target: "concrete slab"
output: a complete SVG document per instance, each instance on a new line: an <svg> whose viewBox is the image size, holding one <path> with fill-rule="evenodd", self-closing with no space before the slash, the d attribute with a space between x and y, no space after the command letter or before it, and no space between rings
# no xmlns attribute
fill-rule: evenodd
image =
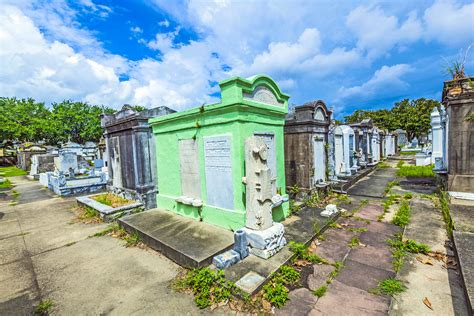
<svg viewBox="0 0 474 316"><path fill-rule="evenodd" d="M459 231L474 233L474 205L464 205L450 203L450 210L451 216L454 222L455 228L458 232Z"/></svg>
<svg viewBox="0 0 474 316"><path fill-rule="evenodd" d="M396 316L413 315L456 315L463 316L468 314L463 291L460 285L459 277L453 269L446 269L442 267L443 262L439 261L434 261L434 265L430 265L424 264L415 259L418 255L409 255L398 277L407 287L406 291L396 296L392 301L390 315ZM433 311L428 308L423 302L425 297L429 300L432 305Z"/></svg>
<svg viewBox="0 0 474 316"><path fill-rule="evenodd" d="M446 253L445 242L448 238L446 233L444 221L440 210L435 207L432 201L424 199L414 198L410 201L411 216L410 223L405 229L404 239L412 239L419 243L422 243L430 246L431 250L435 252Z"/></svg>
<svg viewBox="0 0 474 316"><path fill-rule="evenodd" d="M348 316L351 315L355 316L362 315L387 315L390 302L389 297L372 295L367 292L340 282L338 280L334 280L330 286L326 295L320 298L316 304L310 315L344 315Z"/></svg>
<svg viewBox="0 0 474 316"><path fill-rule="evenodd" d="M9 263L20 260L20 259L24 258L26 250L24 241L23 236L16 236L0 240L0 265Z"/></svg>
<svg viewBox="0 0 474 316"><path fill-rule="evenodd" d="M384 197L385 193L385 189L388 183L389 182L395 180L395 172L391 171L393 177L389 177L383 170L385 169L377 169L374 173L362 179L353 186L347 191L349 195L359 196L373 198L380 198ZM379 173L383 175L378 176Z"/></svg>
<svg viewBox="0 0 474 316"><path fill-rule="evenodd" d="M368 204L360 210L357 214L357 216L366 219L373 221L376 221L379 215L383 213L383 207L379 205L369 204Z"/></svg>
<svg viewBox="0 0 474 316"><path fill-rule="evenodd" d="M20 234L21 233L21 229L18 222L16 218L12 218L14 219L1 219L0 222L0 241L3 239ZM10 217L14 217L12 216L7 216Z"/></svg>
<svg viewBox="0 0 474 316"><path fill-rule="evenodd" d="M130 233L137 233L144 242L151 247L160 252L172 260L183 266L192 267L202 267L210 264L214 256L232 247L234 240L233 233L230 231L164 210L155 209L123 217L118 220L119 224Z"/></svg>
<svg viewBox="0 0 474 316"><path fill-rule="evenodd" d="M384 245L376 247L368 245L366 246L361 246L352 248L347 259L359 262L372 267L389 271L393 271L393 266L392 262L391 251L388 245Z"/></svg>
<svg viewBox="0 0 474 316"><path fill-rule="evenodd" d="M278 309L275 311L275 315L292 315L296 316L303 315L308 315L317 301L317 298L312 292L305 288L300 288L293 291L289 294L289 301L282 309Z"/></svg>
<svg viewBox="0 0 474 316"><path fill-rule="evenodd" d="M463 281L466 299L468 304L468 308L471 314L473 313L474 301L474 233L453 231L453 238L457 257L460 269L462 281Z"/></svg>
<svg viewBox="0 0 474 316"><path fill-rule="evenodd" d="M143 314L181 315L186 314L203 314L207 311L201 311L195 306L192 296L175 293L168 285L180 270L174 263L158 253L137 248L124 248L122 240L106 237L92 238L80 242L69 247L65 247L33 257L33 261L38 277L38 282L42 293L47 293L47 297L54 302L54 314L69 315L83 314L88 315L95 315L114 314L118 315Z"/></svg>
<svg viewBox="0 0 474 316"><path fill-rule="evenodd" d="M0 315L32 315L34 311L34 307L36 303L36 299L38 294L36 290L34 275L31 270L31 264L28 257L28 259L20 260L0 266L0 284L3 286L0 286Z"/></svg>
<svg viewBox="0 0 474 316"><path fill-rule="evenodd" d="M340 229L329 229L324 235L325 239L321 243L321 245L317 246L314 252L316 254L332 263L343 261L349 251L348 245L351 239L358 234Z"/></svg>
<svg viewBox="0 0 474 316"><path fill-rule="evenodd" d="M335 267L331 265L323 264L316 264L314 265L313 266L313 273L308 276L308 287L310 290L314 290L319 288L324 285L326 285L326 281L327 281L330 273L335 270Z"/></svg>
<svg viewBox="0 0 474 316"><path fill-rule="evenodd" d="M340 282L346 285L360 289L364 291L367 291L371 289L376 288L379 282L385 279L390 278L395 276L395 272L381 269L362 263L353 260L347 259L344 264L344 269L341 270L336 278Z"/></svg>

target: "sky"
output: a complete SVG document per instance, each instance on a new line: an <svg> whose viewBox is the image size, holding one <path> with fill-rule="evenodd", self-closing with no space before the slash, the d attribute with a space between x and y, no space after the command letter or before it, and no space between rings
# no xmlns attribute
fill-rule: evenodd
<svg viewBox="0 0 474 316"><path fill-rule="evenodd" d="M398 100L424 97L440 100L443 81L450 79L445 70L449 63L466 56L466 73L474 75L474 48L466 55L465 51L474 41L474 2L459 0L400 0L396 1L294 0L241 1L219 0L78 0L74 1L58 0L0 0L0 97L31 97L48 105L67 99L112 107L118 109L125 103L150 107L167 106L179 111L220 100L219 81L235 76L248 77L261 73L270 75L278 84L283 92L290 94L292 106L319 99L334 109L335 117L341 118L357 109L389 108Z"/></svg>

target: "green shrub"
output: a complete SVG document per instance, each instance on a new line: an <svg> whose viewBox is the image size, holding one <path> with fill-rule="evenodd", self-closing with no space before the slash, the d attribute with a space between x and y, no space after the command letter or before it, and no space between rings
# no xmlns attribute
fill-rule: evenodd
<svg viewBox="0 0 474 316"><path fill-rule="evenodd" d="M432 169L433 169L433 165L429 165L427 166L402 166L398 171L397 169L396 175L402 177L434 177L435 175Z"/></svg>
<svg viewBox="0 0 474 316"><path fill-rule="evenodd" d="M264 298L277 308L279 308L283 307L286 302L289 298L288 297L288 293L289 291L282 283L278 282L271 282L269 283L263 287L263 293Z"/></svg>
<svg viewBox="0 0 474 316"><path fill-rule="evenodd" d="M283 265L275 275L274 278L277 281L287 285L290 284L290 285L294 285L298 283L300 279L300 273L297 271L292 267L285 265Z"/></svg>
<svg viewBox="0 0 474 316"><path fill-rule="evenodd" d="M406 286L399 280L393 278L389 278L387 279L382 281L378 284L377 289L372 293L379 294L388 295L392 296L401 293L406 290Z"/></svg>
<svg viewBox="0 0 474 316"><path fill-rule="evenodd" d="M226 280L224 277L224 271L220 270L214 271L208 268L203 268L199 269L195 269L189 272L184 279L179 281L177 285L180 289L190 288L195 296L194 300L197 306L202 309L207 307L215 303L223 302L229 299L236 289L235 284Z"/></svg>

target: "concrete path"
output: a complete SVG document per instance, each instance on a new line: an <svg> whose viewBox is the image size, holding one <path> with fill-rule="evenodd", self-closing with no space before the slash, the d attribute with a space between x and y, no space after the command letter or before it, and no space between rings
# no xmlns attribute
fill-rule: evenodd
<svg viewBox="0 0 474 316"><path fill-rule="evenodd" d="M411 214L411 220L405 230L404 239L411 239L429 246L433 253L440 254L434 257L418 254L409 255L398 277L407 285L407 290L396 297L393 301L390 313L392 315L468 315L465 297L463 291L458 267L455 261L452 245L448 237L442 215L440 210L436 208L432 201L415 197L410 204ZM430 302L432 309L428 308L424 302L425 298Z"/></svg>
<svg viewBox="0 0 474 316"><path fill-rule="evenodd" d="M290 291L290 301L276 314L285 315L453 315L466 315L465 302L456 267L443 268L443 262L437 262L433 259L434 265L423 264L415 258L421 259L422 255L408 256L407 261L398 275L394 272L392 252L386 240L401 232L401 228L390 223L393 214L399 207L395 204L391 209L391 213L385 214L385 219L380 222L379 217L384 211L382 206L384 191L389 181L396 180L394 167L377 170L366 178L361 180L349 191L351 202L340 205L356 214L351 217L341 217L333 229L327 231L314 252L331 263L342 263L343 267L336 273L334 265L315 264L306 280L302 280L305 287ZM405 232L406 237L428 245L435 251L452 260L452 251L445 247L447 237L442 216L430 200L415 198L412 203L412 220ZM392 298L388 296L371 294L379 283L388 278L399 278L407 287L407 291ZM424 182L411 184L409 179L403 179L403 187L396 186L391 190L401 194L408 192L413 188L415 192L432 193L432 189ZM326 294L319 298L312 293L323 286L327 286ZM422 302L426 296L432 304L432 311ZM373 197L367 204L361 203L365 197Z"/></svg>
<svg viewBox="0 0 474 316"><path fill-rule="evenodd" d="M91 238L89 236L104 229L107 224L85 224L77 222L75 213L71 210L75 205L75 199L54 197L51 193L36 183L21 177L11 178L15 185L14 189L20 194L17 205L11 207L7 201L0 201L0 315L31 315L39 301L49 299L54 303L52 314L63 315L126 315L131 314L192 315L204 313L195 306L192 296L175 293L169 286L170 282L177 274L181 268L155 251L133 248L125 248L122 241L108 236Z"/></svg>

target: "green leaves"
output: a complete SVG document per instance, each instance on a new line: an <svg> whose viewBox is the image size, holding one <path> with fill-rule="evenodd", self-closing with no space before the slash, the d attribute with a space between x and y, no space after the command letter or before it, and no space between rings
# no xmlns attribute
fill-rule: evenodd
<svg viewBox="0 0 474 316"><path fill-rule="evenodd" d="M103 113L113 113L115 110L105 107L92 105L82 102L74 102L67 100L60 103L54 103L49 110L43 103L39 103L32 99L0 98L0 139L13 140L17 140L23 142L35 142L43 140L50 144L56 144L59 142L67 142L69 139L74 142L83 143L87 141L98 141L102 135L103 131L100 125L100 115Z"/></svg>

